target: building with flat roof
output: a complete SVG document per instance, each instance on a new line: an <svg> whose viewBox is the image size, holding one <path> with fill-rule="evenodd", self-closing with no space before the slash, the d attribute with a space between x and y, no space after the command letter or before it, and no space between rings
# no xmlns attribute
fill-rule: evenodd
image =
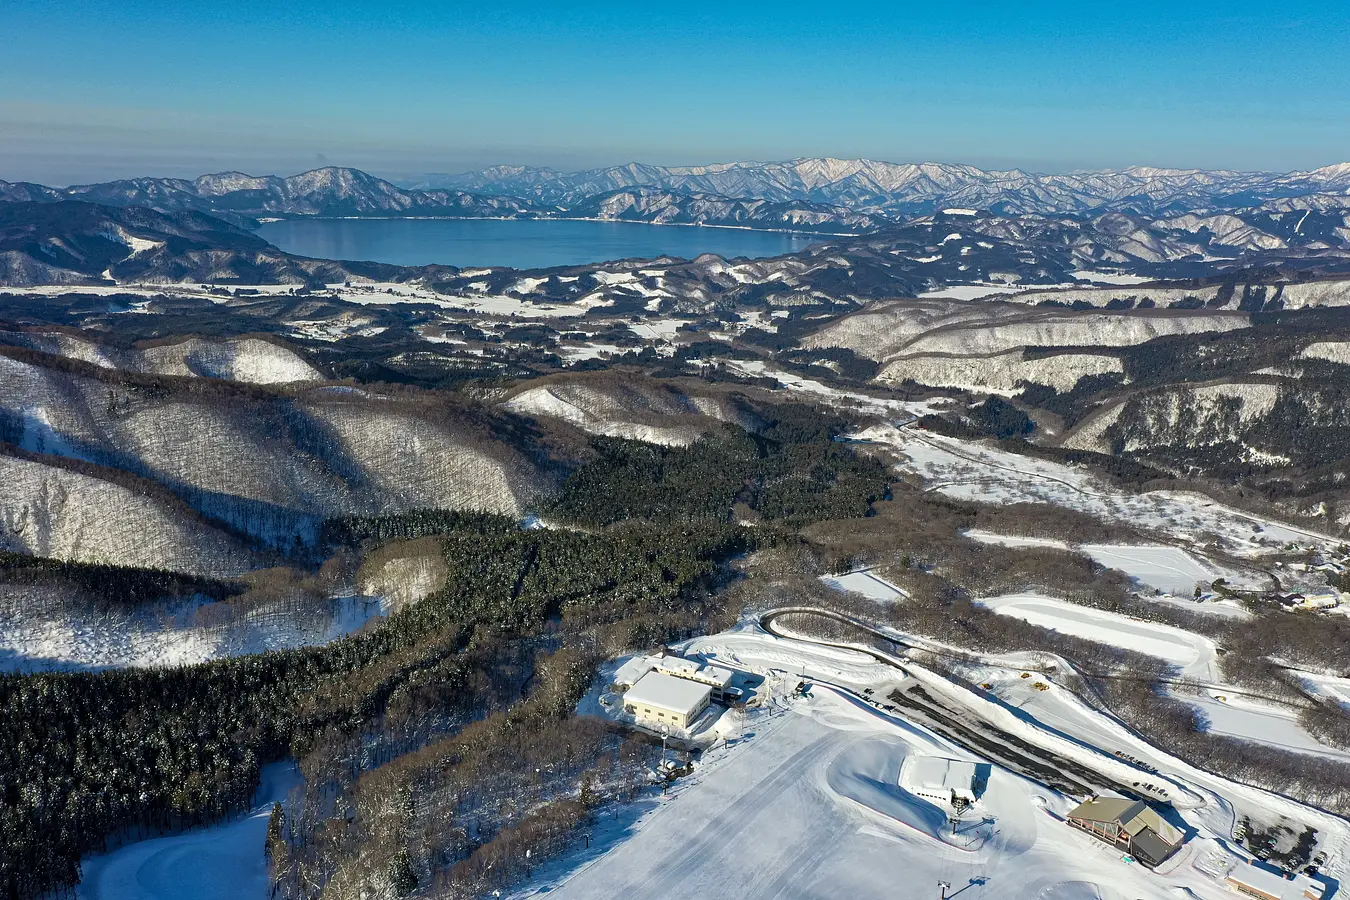
<svg viewBox="0 0 1350 900"><path fill-rule="evenodd" d="M975 802L976 764L971 762L931 756L913 756L907 761L902 773L902 786L915 795L932 802L953 806Z"/></svg>
<svg viewBox="0 0 1350 900"><path fill-rule="evenodd" d="M1173 854L1184 843L1184 835L1164 819L1144 801L1118 797L1091 798L1069 813L1068 820L1070 825L1086 832L1104 842L1127 852L1146 865L1154 868Z"/></svg>
<svg viewBox="0 0 1350 900"><path fill-rule="evenodd" d="M711 689L711 699L715 702L726 702L730 685L735 674L730 670L715 666L702 664L696 661L677 656L664 656L651 661L654 667L663 673L708 685Z"/></svg>
<svg viewBox="0 0 1350 900"><path fill-rule="evenodd" d="M1322 900L1325 887L1322 883L1307 876L1299 874L1287 876L1283 873L1265 868L1253 862L1235 869L1225 877L1225 883L1232 891L1261 900Z"/></svg>
<svg viewBox="0 0 1350 900"><path fill-rule="evenodd" d="M651 669L633 684L624 695L624 709L646 725L667 725L673 728L686 729L709 707L711 689L708 685Z"/></svg>

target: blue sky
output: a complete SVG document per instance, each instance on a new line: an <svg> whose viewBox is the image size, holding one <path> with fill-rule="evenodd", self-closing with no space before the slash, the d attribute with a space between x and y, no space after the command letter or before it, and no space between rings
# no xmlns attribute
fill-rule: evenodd
<svg viewBox="0 0 1350 900"><path fill-rule="evenodd" d="M671 164L825 155L907 161L935 160L1046 171L1134 164L1288 170L1350 160L1350 3L1306 3L1285 11L1270 3L1107 3L661 4L389 3L180 0L5 0L0 6L0 178L60 184L138 175L189 175L228 169L286 174L324 164L354 165L387 176L462 170L496 162L543 164L570 169L635 160Z"/></svg>

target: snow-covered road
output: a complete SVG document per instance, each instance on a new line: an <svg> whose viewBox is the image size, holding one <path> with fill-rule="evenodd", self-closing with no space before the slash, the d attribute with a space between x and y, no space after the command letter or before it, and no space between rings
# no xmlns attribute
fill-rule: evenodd
<svg viewBox="0 0 1350 900"><path fill-rule="evenodd" d="M252 812L241 819L176 835L131 843L106 854L89 857L83 861L83 880L78 889L79 900L264 900L268 895L268 879L264 851L268 820L274 801L284 801L290 789L299 783L299 775L293 764L279 763L265 767Z"/></svg>

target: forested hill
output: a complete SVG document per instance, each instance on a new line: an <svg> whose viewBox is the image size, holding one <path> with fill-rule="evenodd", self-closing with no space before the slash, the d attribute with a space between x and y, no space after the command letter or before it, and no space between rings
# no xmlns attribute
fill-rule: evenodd
<svg viewBox="0 0 1350 900"><path fill-rule="evenodd" d="M363 555L433 544L447 571L443 586L374 627L326 646L241 657L183 668L0 676L0 846L0 897L34 898L70 892L80 878L80 856L105 849L114 836L143 837L219 820L247 809L263 764L293 754L327 801L306 806L306 818L277 823L270 845L278 892L289 898L313 897L313 886L352 876L356 858L374 886L390 876L472 892L508 884L514 869L487 863L527 833L542 851L585 816L588 804L556 799L583 784L615 783L597 776L649 758L642 745L620 740L571 712L602 657L729 624L721 586L728 558L793 537L794 528L827 518L862 516L889 490L886 467L833 440L845 423L804 406L766 407L767 427L755 436L731 426L680 450L600 438L545 513L582 527L522 530L513 518L429 510L373 519L333 520L322 532L330 553ZM411 847L398 837L415 823L456 822L472 811L476 829ZM551 794L535 793L542 807L498 808L483 790L530 797L540 769L558 773ZM414 782L428 789L416 806L374 802L376 796L404 796ZM334 842L329 818L352 815L356 826ZM496 769L493 784L463 771L470 759ZM761 527L731 524L733 506Z"/></svg>
<svg viewBox="0 0 1350 900"><path fill-rule="evenodd" d="M47 202L0 202L0 285L113 284L119 282L192 282L215 281L319 286L355 278L398 281L421 271L373 263L350 263L308 259L287 254L250 232L208 214L192 210L161 212L145 207L119 207L79 201Z"/></svg>

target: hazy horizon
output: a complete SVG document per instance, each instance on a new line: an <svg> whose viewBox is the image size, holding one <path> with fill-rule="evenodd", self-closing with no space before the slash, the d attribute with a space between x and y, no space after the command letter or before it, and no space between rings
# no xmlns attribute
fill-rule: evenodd
<svg viewBox="0 0 1350 900"><path fill-rule="evenodd" d="M123 8L79 0L61 4L13 0L2 15L8 39L0 67L0 178L61 185L142 176L190 176L227 170L287 174L326 164L351 166L392 178L510 163L578 170L632 161L672 164L825 156L960 163L1047 173L1128 166L1284 171L1308 169L1350 159L1350 73L1342 54L1350 42L1350 9L1286 12L1259 4L1135 4L1127 8L1079 8L1068 14L1053 4L930 6L859 5L836 17L806 5L780 5L769 18L748 5L672 6L637 16L625 5L592 3L561 11L529 3L496 4L490 9L407 0L377 9L350 0L277 6L254 0L177 4L154 0Z"/></svg>
<svg viewBox="0 0 1350 900"><path fill-rule="evenodd" d="M188 165L170 165L165 170L150 171L113 169L109 176L78 179L48 179L12 177L0 171L0 181L37 183L59 188L142 178L179 178L190 180L205 176L235 172L254 177L278 176L287 177L328 167L356 169L390 182L405 182L432 175L454 176L480 170L494 165L515 165L551 169L567 173L614 167L635 163L677 168L707 166L732 163L773 164L808 158L862 159L896 165L925 164L967 165L990 171L1020 170L1032 175L1056 175L1109 170L1118 171L1133 167L1184 170L1222 171L1225 167L1175 165L1153 162L1132 162L1119 165L1052 169L1012 164L983 164L962 159L885 159L874 157L846 157L835 154L822 154L818 157L785 156L773 158L712 159L695 162L661 162L644 159L629 159L592 165L572 167L544 162L520 162L488 161L466 166L433 166L407 171L391 171L324 158L266 169L257 167L226 166L218 168L195 169ZM1350 162L1350 149L1343 157L1308 166L1255 169L1225 169L1229 171L1277 174L1311 170Z"/></svg>

